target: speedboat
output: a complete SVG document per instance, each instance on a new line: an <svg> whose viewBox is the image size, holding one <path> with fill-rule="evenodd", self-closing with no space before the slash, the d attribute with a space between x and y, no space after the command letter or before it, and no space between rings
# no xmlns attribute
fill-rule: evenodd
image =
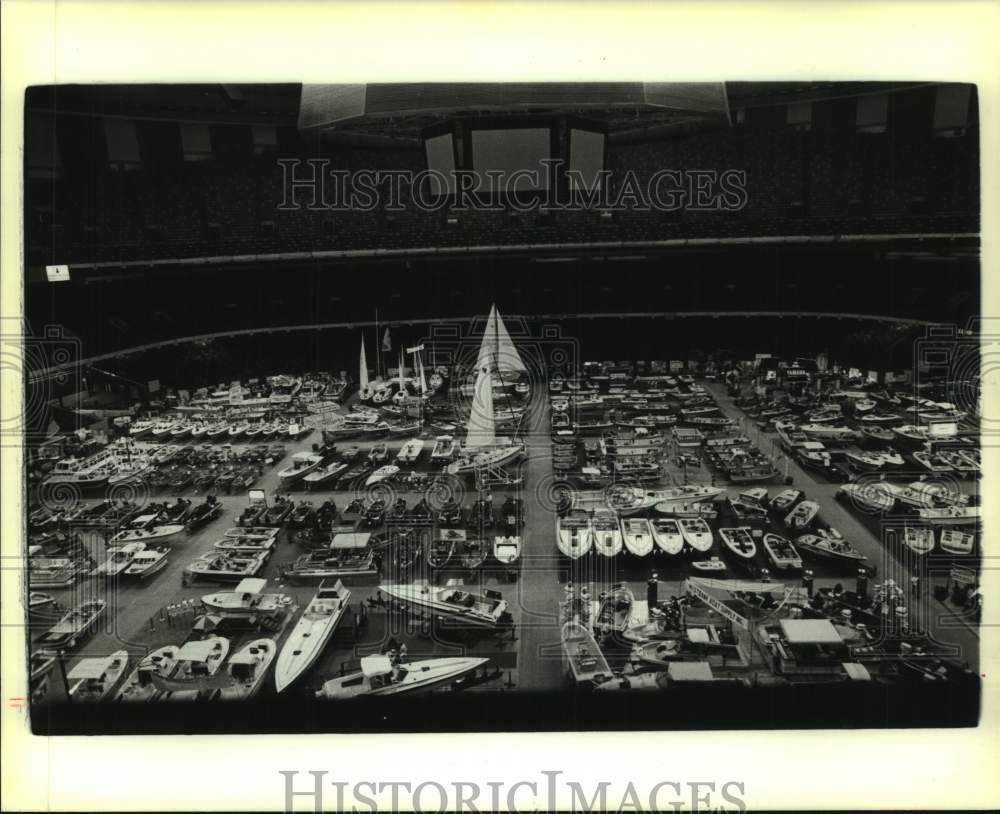
<svg viewBox="0 0 1000 814"><path fill-rule="evenodd" d="M267 583L267 579L249 578L241 581L233 591L225 591L201 596L201 603L209 613L225 617L243 618L279 615L292 605L291 597L278 593L262 594Z"/></svg>
<svg viewBox="0 0 1000 814"><path fill-rule="evenodd" d="M933 525L969 525L976 524L980 518L980 507L967 505L950 505L936 507L922 508L918 509L918 515L920 519Z"/></svg>
<svg viewBox="0 0 1000 814"><path fill-rule="evenodd" d="M609 557L615 556L621 552L623 545L623 539L619 520L615 513L607 509L595 509L592 518L592 528L594 539L594 548L599 554Z"/></svg>
<svg viewBox="0 0 1000 814"><path fill-rule="evenodd" d="M705 572L720 572L726 569L725 562L715 555L706 560L694 561L691 564L694 569Z"/></svg>
<svg viewBox="0 0 1000 814"><path fill-rule="evenodd" d="M933 474L946 474L954 471L953 465L939 454L922 451L913 452L913 458L920 464Z"/></svg>
<svg viewBox="0 0 1000 814"><path fill-rule="evenodd" d="M366 488L381 482L392 478L400 472L400 467L395 465L385 465L375 470L367 479L365 483Z"/></svg>
<svg viewBox="0 0 1000 814"><path fill-rule="evenodd" d="M436 537L428 537L428 546L426 557L432 568L442 568L454 554L456 545L465 542L465 531L458 529L439 529Z"/></svg>
<svg viewBox="0 0 1000 814"><path fill-rule="evenodd" d="M69 671L67 678L71 685L69 689L69 697L73 703L88 703L104 701L110 695L124 678L128 666L129 654L123 649L106 656L84 658Z"/></svg>
<svg viewBox="0 0 1000 814"><path fill-rule="evenodd" d="M328 547L320 548L300 556L282 569L282 576L291 583L306 580L325 580L340 577L371 576L379 572L374 563L374 553L368 543L370 537L368 533L336 534Z"/></svg>
<svg viewBox="0 0 1000 814"><path fill-rule="evenodd" d="M666 553L672 555L680 554L684 545L684 539L678 520L671 518L654 517L649 521L654 540L659 548Z"/></svg>
<svg viewBox="0 0 1000 814"><path fill-rule="evenodd" d="M871 481L858 484L844 484L838 489L837 498L846 498L864 510L880 513L890 511L895 505L896 501L895 492L884 481Z"/></svg>
<svg viewBox="0 0 1000 814"><path fill-rule="evenodd" d="M974 534L957 530L953 528L943 528L940 533L939 542L939 546L942 552L954 555L969 555L973 553L975 542L975 538Z"/></svg>
<svg viewBox="0 0 1000 814"><path fill-rule="evenodd" d="M493 547L493 554L495 559L503 565L510 566L519 558L521 550L521 538L518 536L498 536L494 538Z"/></svg>
<svg viewBox="0 0 1000 814"><path fill-rule="evenodd" d="M769 506L772 510L779 512L784 513L791 509L798 501L804 497L804 493L796 489L786 489L781 492L771 499Z"/></svg>
<svg viewBox="0 0 1000 814"><path fill-rule="evenodd" d="M403 663L395 662L387 655L372 655L361 658L361 671L328 680L316 694L317 698L337 700L365 696L383 696L422 691L453 682L488 663L489 658L463 657L435 658Z"/></svg>
<svg viewBox="0 0 1000 814"><path fill-rule="evenodd" d="M769 533L764 535L762 543L765 552L772 565L781 570L802 568L802 560L792 543L780 535Z"/></svg>
<svg viewBox="0 0 1000 814"><path fill-rule="evenodd" d="M338 580L333 586L321 582L316 594L307 606L279 653L275 670L275 686L279 693L288 687L313 665L327 645L346 611L352 593Z"/></svg>
<svg viewBox="0 0 1000 814"><path fill-rule="evenodd" d="M294 454L290 465L278 472L279 486L287 487L299 481L315 470L319 468L323 460L323 455L303 451Z"/></svg>
<svg viewBox="0 0 1000 814"><path fill-rule="evenodd" d="M77 607L69 611L52 627L45 633L38 637L37 642L47 648L60 649L70 649L91 632L97 622L104 614L107 606L105 600L92 600L83 603Z"/></svg>
<svg viewBox="0 0 1000 814"><path fill-rule="evenodd" d="M679 505L711 500L723 493L724 489L720 487L694 484L655 490L646 490L634 487L614 486L607 490L606 499L608 506L621 514L630 514L648 509L663 503L665 507L670 504ZM665 508L657 510L665 512Z"/></svg>
<svg viewBox="0 0 1000 814"><path fill-rule="evenodd" d="M318 468L307 474L303 479L308 488L332 482L341 476L348 468L348 464L340 461L334 461Z"/></svg>
<svg viewBox="0 0 1000 814"><path fill-rule="evenodd" d="M464 567L470 570L478 568L484 563L491 550L491 544L486 538L478 537L469 538L467 535L465 540L459 542L456 546L456 552L459 556Z"/></svg>
<svg viewBox="0 0 1000 814"><path fill-rule="evenodd" d="M563 625L561 633L562 649L568 672L576 683L589 683L610 679L613 674L611 668L590 630L578 621L570 620Z"/></svg>
<svg viewBox="0 0 1000 814"><path fill-rule="evenodd" d="M655 545L649 522L646 518L623 518L621 522L624 546L633 556L644 557L651 553Z"/></svg>
<svg viewBox="0 0 1000 814"><path fill-rule="evenodd" d="M396 457L397 461L403 464L413 464L419 459L424 447L424 443L423 439L417 438L412 438L403 445Z"/></svg>
<svg viewBox="0 0 1000 814"><path fill-rule="evenodd" d="M556 517L557 546L559 551L565 556L571 559L578 559L589 552L593 544L593 532L590 513L580 510L571 510L565 515Z"/></svg>
<svg viewBox="0 0 1000 814"><path fill-rule="evenodd" d="M98 576L115 577L122 573L131 563L136 555L145 549L145 543L128 543L121 545L108 547L106 560L98 566L91 572L91 576Z"/></svg>
<svg viewBox="0 0 1000 814"><path fill-rule="evenodd" d="M160 571L167 565L169 549L165 547L151 548L143 546L142 550L135 553L122 574L126 577L142 580Z"/></svg>
<svg viewBox="0 0 1000 814"><path fill-rule="evenodd" d="M448 461L454 458L458 452L459 446L457 441L450 435L441 435L436 438L434 446L430 456L432 461Z"/></svg>
<svg viewBox="0 0 1000 814"><path fill-rule="evenodd" d="M614 586L605 594L599 604L593 627L595 631L602 634L623 633L632 620L635 603L635 598L630 588L624 582Z"/></svg>
<svg viewBox="0 0 1000 814"><path fill-rule="evenodd" d="M803 535L795 539L795 547L799 550L811 554L835 560L854 562L863 562L868 559L852 546L837 532L833 529L820 529L815 533Z"/></svg>
<svg viewBox="0 0 1000 814"><path fill-rule="evenodd" d="M695 551L704 553L710 550L713 544L713 535L710 527L706 521L699 517L681 517L679 521L680 530L685 543Z"/></svg>
<svg viewBox="0 0 1000 814"><path fill-rule="evenodd" d="M211 679L218 674L230 650L230 640L219 636L211 636L204 639L190 641L184 644L177 653L177 664L170 676L164 679L154 673L149 677L162 692L154 700L174 702L193 702L213 693L209 686Z"/></svg>
<svg viewBox="0 0 1000 814"><path fill-rule="evenodd" d="M524 456L526 448L523 443L510 443L510 444L480 451L469 451L447 465L447 474L470 474L493 467L500 467L518 460Z"/></svg>
<svg viewBox="0 0 1000 814"><path fill-rule="evenodd" d="M920 528L908 526L904 528L903 541L907 548L919 555L928 554L934 547L935 542L933 529L929 528Z"/></svg>
<svg viewBox="0 0 1000 814"><path fill-rule="evenodd" d="M177 667L177 657L181 649L175 645L168 645L154 650L140 660L138 666L126 680L115 696L115 701L130 703L147 702L158 697L161 691L153 682L151 675L155 674L163 679L169 678Z"/></svg>
<svg viewBox="0 0 1000 814"><path fill-rule="evenodd" d="M820 506L817 502L809 500L803 500L794 507L784 519L784 523L787 528L794 530L801 530L807 528L813 521L819 512Z"/></svg>
<svg viewBox="0 0 1000 814"><path fill-rule="evenodd" d="M203 555L186 566L184 570L184 579L202 578L222 582L230 581L237 582L247 577L255 576L263 568L268 556L267 552L238 552L234 553L213 551Z"/></svg>
<svg viewBox="0 0 1000 814"><path fill-rule="evenodd" d="M509 627L512 623L506 602L498 592L487 589L481 594L470 592L458 581L450 579L445 587L436 587L423 583L381 585L380 590L389 597L422 611L429 611L432 615L445 617L459 624L499 630Z"/></svg>
<svg viewBox="0 0 1000 814"><path fill-rule="evenodd" d="M749 561L755 557L757 550L750 527L735 527L733 528L720 528L719 533L721 541L730 552L742 560Z"/></svg>
<svg viewBox="0 0 1000 814"><path fill-rule="evenodd" d="M220 689L216 698L221 701L242 701L253 697L261 688L277 653L277 645L274 639L262 638L250 642L231 657L225 667L225 672L231 682Z"/></svg>

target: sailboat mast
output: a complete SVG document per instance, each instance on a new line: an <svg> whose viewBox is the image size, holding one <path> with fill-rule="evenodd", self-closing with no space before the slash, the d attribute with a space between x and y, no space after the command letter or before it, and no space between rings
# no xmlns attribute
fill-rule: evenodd
<svg viewBox="0 0 1000 814"><path fill-rule="evenodd" d="M380 377L381 340L379 334L379 329L378 310L376 306L375 311L375 324L376 346L376 379L377 381Z"/></svg>

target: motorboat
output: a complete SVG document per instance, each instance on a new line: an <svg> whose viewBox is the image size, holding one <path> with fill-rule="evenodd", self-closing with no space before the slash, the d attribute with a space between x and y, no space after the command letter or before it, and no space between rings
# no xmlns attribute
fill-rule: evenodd
<svg viewBox="0 0 1000 814"><path fill-rule="evenodd" d="M714 543L712 530L706 521L699 517L683 517L678 520L684 543L693 550L701 553L708 552Z"/></svg>
<svg viewBox="0 0 1000 814"><path fill-rule="evenodd" d="M309 488L321 485L332 483L340 477L348 468L348 464L341 461L334 461L317 468L305 475L302 482Z"/></svg>
<svg viewBox="0 0 1000 814"><path fill-rule="evenodd" d="M52 670L56 663L58 656L57 652L46 650L39 650L32 653L29 657L29 684L35 686Z"/></svg>
<svg viewBox="0 0 1000 814"><path fill-rule="evenodd" d="M317 698L337 700L361 697L397 695L404 693L424 691L453 682L475 671L489 662L489 658L463 657L450 657L426 659L409 662L398 662L385 655L370 655L362 658L360 662L361 670L329 680L316 693Z"/></svg>
<svg viewBox="0 0 1000 814"><path fill-rule="evenodd" d="M731 497L727 498L730 510L738 523L757 522L767 522L768 516L767 509L753 498L748 496L744 493L735 498Z"/></svg>
<svg viewBox="0 0 1000 814"><path fill-rule="evenodd" d="M94 703L107 699L124 678L129 662L129 653L123 649L109 655L84 658L69 671L67 679L70 684L68 695L72 703Z"/></svg>
<svg viewBox="0 0 1000 814"><path fill-rule="evenodd" d="M908 526L904 528L903 537L903 541L906 547L918 555L923 555L928 553L933 550L935 543L934 532L932 528L921 528Z"/></svg>
<svg viewBox="0 0 1000 814"><path fill-rule="evenodd" d="M593 545L598 554L609 557L615 556L621 552L623 547L623 539L619 519L613 511L606 509L595 509L592 515L591 523L594 540Z"/></svg>
<svg viewBox="0 0 1000 814"><path fill-rule="evenodd" d="M224 617L243 618L281 615L292 605L292 598L284 594L276 593L262 594L268 580L259 578L248 578L242 580L233 591L224 591L202 596L201 601L207 612Z"/></svg>
<svg viewBox="0 0 1000 814"><path fill-rule="evenodd" d="M385 465L375 470L367 479L365 483L366 488L373 486L378 483L391 479L400 472L400 467L395 465Z"/></svg>
<svg viewBox="0 0 1000 814"><path fill-rule="evenodd" d="M221 687L216 697L218 701L241 701L250 699L257 694L262 687L277 653L277 645L274 639L262 638L250 642L230 657L224 671L229 679L229 683Z"/></svg>
<svg viewBox="0 0 1000 814"><path fill-rule="evenodd" d="M477 471L497 467L501 467L519 460L525 455L526 448L523 443L510 442L510 443L478 451L474 449L464 450L459 457L448 465L446 470L448 474L473 474Z"/></svg>
<svg viewBox="0 0 1000 814"><path fill-rule="evenodd" d="M412 438L403 445L395 459L402 464L413 464L419 459L424 447L424 443L423 439L417 438Z"/></svg>
<svg viewBox="0 0 1000 814"><path fill-rule="evenodd" d="M201 578L221 582L238 582L244 578L256 576L266 564L267 552L224 552L214 551L203 555L187 565L184 570L184 576L186 580Z"/></svg>
<svg viewBox="0 0 1000 814"><path fill-rule="evenodd" d="M505 501L501 508L501 521L508 531L513 532L519 530L523 525L524 511L522 500L518 498L508 497Z"/></svg>
<svg viewBox="0 0 1000 814"><path fill-rule="evenodd" d="M571 559L578 559L586 554L591 550L593 543L593 531L590 514L585 511L575 509L562 516L557 515L556 522L557 544L558 550L565 556Z"/></svg>
<svg viewBox="0 0 1000 814"><path fill-rule="evenodd" d="M58 606L53 595L45 593L30 591L28 598L28 608L29 614L39 614L48 612L53 610Z"/></svg>
<svg viewBox="0 0 1000 814"><path fill-rule="evenodd" d="M794 530L801 530L807 528L815 519L820 509L820 505L816 501L808 500L803 500L794 507L784 519L784 523L787 528Z"/></svg>
<svg viewBox="0 0 1000 814"><path fill-rule="evenodd" d="M157 422L151 429L151 435L154 440L163 441L169 439L172 431L178 422L172 419L165 419Z"/></svg>
<svg viewBox="0 0 1000 814"><path fill-rule="evenodd" d="M849 427L842 425L833 425L812 423L802 425L800 429L807 438L829 444L846 444L857 440L857 433Z"/></svg>
<svg viewBox="0 0 1000 814"><path fill-rule="evenodd" d="M578 621L570 620L563 625L561 632L562 651L567 670L575 683L586 684L603 681L611 678L613 674L610 666L590 630Z"/></svg>
<svg viewBox="0 0 1000 814"><path fill-rule="evenodd" d="M915 481L904 487L900 487L894 484L890 485L900 503L916 509L933 508L968 505L969 499L968 495L951 489L944 483L921 481Z"/></svg>
<svg viewBox="0 0 1000 814"><path fill-rule="evenodd" d="M608 506L620 514L631 514L658 506L681 505L711 500L724 493L723 487L693 484L652 490L617 485L597 494L599 499L605 500Z"/></svg>
<svg viewBox="0 0 1000 814"><path fill-rule="evenodd" d="M622 634L633 619L633 614L635 607L635 598L630 588L624 582L611 587L610 591L603 594L603 598L599 601L598 608L593 625L595 632L604 635L616 633Z"/></svg>
<svg viewBox="0 0 1000 814"><path fill-rule="evenodd" d="M466 534L464 530L448 528L438 530L437 535L428 539L428 550L425 555L428 563L435 568L440 568L447 564L455 552L457 545L465 542Z"/></svg>
<svg viewBox="0 0 1000 814"><path fill-rule="evenodd" d="M162 679L168 679L177 667L177 658L181 648L173 644L154 649L140 660L136 668L125 681L115 696L115 701L127 703L142 703L156 699L162 691L154 684L151 675L155 674Z"/></svg>
<svg viewBox="0 0 1000 814"><path fill-rule="evenodd" d="M719 536L726 549L743 561L750 561L756 556L757 548L753 537L751 528L746 527L719 528Z"/></svg>
<svg viewBox="0 0 1000 814"><path fill-rule="evenodd" d="M116 534L109 540L109 544L116 546L140 542L147 545L167 543L185 532L185 527L182 523L159 524L159 513L139 516L124 530Z"/></svg>
<svg viewBox="0 0 1000 814"><path fill-rule="evenodd" d="M644 557L652 552L655 544L648 519L643 518L622 518L621 523L624 546L633 556Z"/></svg>
<svg viewBox="0 0 1000 814"><path fill-rule="evenodd" d="M278 472L279 486L287 487L301 480L320 467L323 461L323 455L303 451L293 454L291 464Z"/></svg>
<svg viewBox="0 0 1000 814"><path fill-rule="evenodd" d="M975 545L975 535L971 533L965 532L952 528L942 528L940 532L939 541L940 550L945 553L955 555L969 555L973 553Z"/></svg>
<svg viewBox="0 0 1000 814"><path fill-rule="evenodd" d="M796 503L804 497L804 493L796 489L787 489L780 492L771 499L768 507L772 510L783 514L788 512Z"/></svg>
<svg viewBox="0 0 1000 814"><path fill-rule="evenodd" d="M136 439L150 434L157 422L150 420L140 420L131 422L128 426L129 434L129 438Z"/></svg>
<svg viewBox="0 0 1000 814"><path fill-rule="evenodd" d="M850 466L856 470L868 472L881 470L885 465L885 460L882 455L876 452L857 450L859 451L846 451L843 456Z"/></svg>
<svg viewBox="0 0 1000 814"><path fill-rule="evenodd" d="M918 451L913 453L913 458L920 464L930 472L934 474L945 474L953 472L954 468L951 463L939 454L925 451Z"/></svg>
<svg viewBox="0 0 1000 814"><path fill-rule="evenodd" d="M66 588L72 585L80 575L88 571L90 567L89 561L83 558L67 557L49 557L31 556L28 560L28 583L30 589L51 589Z"/></svg>
<svg viewBox="0 0 1000 814"><path fill-rule="evenodd" d="M502 565L509 566L518 560L521 552L521 537L510 535L508 536L498 536L494 538L493 545L493 557Z"/></svg>
<svg viewBox="0 0 1000 814"><path fill-rule="evenodd" d="M238 421L231 424L228 429L227 434L230 441L235 440L244 435L244 434L249 427L249 423L245 421Z"/></svg>
<svg viewBox="0 0 1000 814"><path fill-rule="evenodd" d="M379 589L389 597L421 611L429 612L435 616L444 617L458 624L500 630L510 627L512 620L507 608L507 603L498 592L486 588L481 594L468 591L458 580L449 580L445 587L434 587L424 582L405 584L382 584Z"/></svg>
<svg viewBox="0 0 1000 814"><path fill-rule="evenodd" d="M203 502L192 509L187 516L185 523L185 528L189 533L208 524L218 517L223 513L224 507L214 495L208 495Z"/></svg>
<svg viewBox="0 0 1000 814"><path fill-rule="evenodd" d="M678 519L654 517L649 522L655 543L662 551L670 555L678 555L684 547L684 539Z"/></svg>
<svg viewBox="0 0 1000 814"><path fill-rule="evenodd" d="M720 572L726 570L725 562L715 555L706 560L692 561L691 566L698 571L707 572Z"/></svg>
<svg viewBox="0 0 1000 814"><path fill-rule="evenodd" d="M129 566L136 554L146 549L144 543L128 543L121 545L111 546L107 549L105 561L99 565L91 572L91 576L103 576L111 578L119 575Z"/></svg>
<svg viewBox="0 0 1000 814"><path fill-rule="evenodd" d="M434 446L430 456L432 461L450 461L458 454L459 444L453 436L449 435L441 435L436 438Z"/></svg>
<svg viewBox="0 0 1000 814"><path fill-rule="evenodd" d="M37 638L37 643L51 649L69 649L73 647L92 631L98 621L105 613L107 605L104 600L90 600L83 603L66 613L54 626Z"/></svg>
<svg viewBox="0 0 1000 814"><path fill-rule="evenodd" d="M483 565L491 550L491 544L489 540L483 537L477 536L471 538L467 535L465 540L460 542L456 546L456 553L459 557L463 566L469 570L473 570Z"/></svg>
<svg viewBox="0 0 1000 814"><path fill-rule="evenodd" d="M974 476L980 472L980 464L970 459L960 450L943 450L937 453L937 458L943 463L948 465L959 474L968 477Z"/></svg>
<svg viewBox="0 0 1000 814"><path fill-rule="evenodd" d="M837 532L833 529L819 529L814 533L803 535L797 538L794 543L795 547L799 550L807 553L835 560L859 563L868 559L852 546Z"/></svg>
<svg viewBox="0 0 1000 814"><path fill-rule="evenodd" d="M780 570L797 569L802 569L802 560L792 543L780 535L769 533L764 535L762 542L767 557L774 567Z"/></svg>
<svg viewBox="0 0 1000 814"><path fill-rule="evenodd" d="M351 598L351 593L339 579L333 585L323 582L315 595L306 607L278 655L275 670L275 684L277 692L281 692L290 686L314 664L328 644L334 632L344 616Z"/></svg>
<svg viewBox="0 0 1000 814"><path fill-rule="evenodd" d="M980 507L967 505L950 505L918 509L917 512L920 519L933 525L970 525L978 523L980 519Z"/></svg>
<svg viewBox="0 0 1000 814"><path fill-rule="evenodd" d="M266 527L280 527L290 516L294 510L295 506L293 501L279 496L275 501L273 505L269 506L257 522Z"/></svg>
<svg viewBox="0 0 1000 814"><path fill-rule="evenodd" d="M869 481L856 484L845 484L840 487L836 495L838 499L847 499L862 510L880 513L887 512L893 509L896 503L895 491L883 481Z"/></svg>
<svg viewBox="0 0 1000 814"><path fill-rule="evenodd" d="M220 636L209 637L190 641L181 646L177 654L177 665L169 677L163 678L154 673L150 675L150 679L162 692L153 700L173 702L192 702L215 693L210 688L210 680L219 673L229 652L231 643L228 639Z"/></svg>

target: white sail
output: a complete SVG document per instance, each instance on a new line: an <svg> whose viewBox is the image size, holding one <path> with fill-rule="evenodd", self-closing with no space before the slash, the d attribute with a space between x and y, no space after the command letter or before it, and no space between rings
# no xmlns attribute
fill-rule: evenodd
<svg viewBox="0 0 1000 814"><path fill-rule="evenodd" d="M421 391L421 395L426 394L427 388L427 383L421 357L418 351L417 360L417 364L419 371L419 378Z"/></svg>
<svg viewBox="0 0 1000 814"><path fill-rule="evenodd" d="M359 380L359 389L363 391L367 389L369 385L368 371L363 334L362 335L361 342Z"/></svg>
<svg viewBox="0 0 1000 814"><path fill-rule="evenodd" d="M399 361L398 378L398 387L401 392L405 392L404 367L402 351L400 351Z"/></svg>
<svg viewBox="0 0 1000 814"><path fill-rule="evenodd" d="M477 369L487 367L492 371L498 371L502 373L519 373L527 370L494 304L491 309L484 332L477 361Z"/></svg>
<svg viewBox="0 0 1000 814"><path fill-rule="evenodd" d="M492 447L496 445L492 390L492 380L488 368L480 368L476 381L473 402L468 422L468 431L465 447L470 448Z"/></svg>

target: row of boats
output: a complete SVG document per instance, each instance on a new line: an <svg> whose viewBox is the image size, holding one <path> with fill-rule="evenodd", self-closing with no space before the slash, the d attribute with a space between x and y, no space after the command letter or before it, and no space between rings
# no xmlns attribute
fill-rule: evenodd
<svg viewBox="0 0 1000 814"><path fill-rule="evenodd" d="M280 440L298 440L312 432L313 428L303 422L286 422L203 420L196 418L168 418L161 419L144 419L133 422L129 427L129 436L134 439L147 437L155 441L174 442L187 439L212 441L257 440L271 439Z"/></svg>

